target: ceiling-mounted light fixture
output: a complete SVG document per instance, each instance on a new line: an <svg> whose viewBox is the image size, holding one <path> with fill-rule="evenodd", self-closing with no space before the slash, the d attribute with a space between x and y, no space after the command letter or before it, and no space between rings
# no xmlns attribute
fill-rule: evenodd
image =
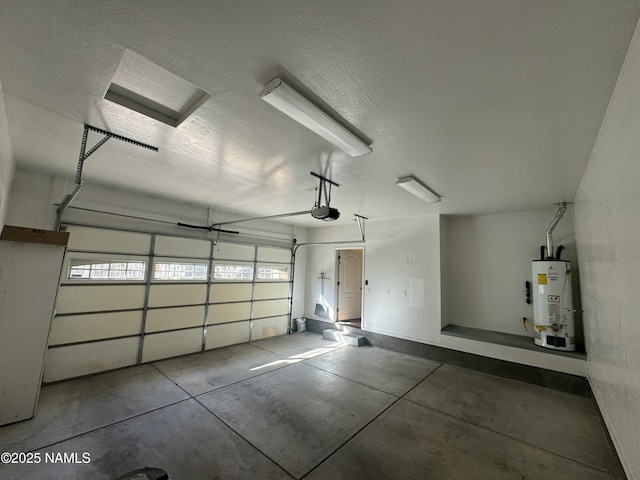
<svg viewBox="0 0 640 480"><path fill-rule="evenodd" d="M396 184L420 199L428 203L434 203L440 201L440 197L432 191L418 179L412 176L406 176L396 180Z"/></svg>
<svg viewBox="0 0 640 480"><path fill-rule="evenodd" d="M276 77L264 86L260 93L260 97L265 101L282 112L335 145L353 157L357 157L372 152L371 147L325 113L290 86L283 82L280 78Z"/></svg>

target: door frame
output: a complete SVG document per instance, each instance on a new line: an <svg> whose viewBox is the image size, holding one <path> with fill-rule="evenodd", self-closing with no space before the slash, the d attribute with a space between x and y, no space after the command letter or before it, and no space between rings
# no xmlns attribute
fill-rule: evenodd
<svg viewBox="0 0 640 480"><path fill-rule="evenodd" d="M333 315L336 323L339 322L338 317L338 311L340 307L339 296L340 267L339 260L340 253L346 251L360 251L362 256L361 267L361 283L360 287L361 291L360 306L360 312L361 328L364 328L364 320L365 314L364 310L365 298L365 246L359 247L339 247L335 248L335 271L334 294L334 308Z"/></svg>

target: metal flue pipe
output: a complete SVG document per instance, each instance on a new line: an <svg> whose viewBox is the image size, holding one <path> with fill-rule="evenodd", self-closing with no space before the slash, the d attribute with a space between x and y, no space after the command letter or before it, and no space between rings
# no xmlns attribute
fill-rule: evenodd
<svg viewBox="0 0 640 480"><path fill-rule="evenodd" d="M563 216L567 208L567 202L561 202L555 217L552 221L548 227L546 231L546 243L547 259L553 259L553 242L552 233L555 228Z"/></svg>

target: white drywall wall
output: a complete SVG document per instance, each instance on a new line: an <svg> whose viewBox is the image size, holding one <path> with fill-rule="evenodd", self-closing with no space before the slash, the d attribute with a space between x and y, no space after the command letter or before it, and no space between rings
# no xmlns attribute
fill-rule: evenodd
<svg viewBox="0 0 640 480"><path fill-rule="evenodd" d="M47 349L47 343L54 306L58 277L64 254L64 246L51 244L4 240L0 244L0 425L31 418L34 414L41 383L44 359Z"/></svg>
<svg viewBox="0 0 640 480"><path fill-rule="evenodd" d="M194 205L128 191L87 183L65 212L64 221L95 224L106 227L129 228L135 230L145 230L163 233L205 237L206 231L177 227L177 222L199 225L210 225L216 221L223 221L238 217L231 214L201 205ZM71 193L75 186L73 179L59 177L39 171L19 168L15 172L7 215L7 222L15 225L50 229L54 226L56 214L56 203L60 203L67 193ZM250 243L276 244L286 247L290 246L294 228L283 223L266 221L254 221L229 226L228 230L240 230L240 235L221 235L220 239L237 240L250 237ZM139 218L128 218L121 216L101 215L92 210L104 210L115 213ZM158 219L158 222L147 222L140 218ZM209 238L214 238L215 234L209 234Z"/></svg>
<svg viewBox="0 0 640 480"><path fill-rule="evenodd" d="M640 217L638 213L640 202L640 91L640 33L637 28L575 200L576 234L580 265L586 338L588 353L588 374L593 391L629 479L640 479L640 323L638 319L640 300L637 290L640 285Z"/></svg>
<svg viewBox="0 0 640 480"><path fill-rule="evenodd" d="M364 297L365 327L375 332L416 340L425 340L439 335L440 330L441 304L439 230L439 217L435 215L420 218L392 220L383 222L372 222L367 224L367 243L365 253L365 276L369 284L364 287ZM410 281L415 285L416 292L412 292Z"/></svg>
<svg viewBox="0 0 640 480"><path fill-rule="evenodd" d="M52 175L29 170L16 169L10 193L6 218L6 224L30 228L53 229L55 222L55 208L52 193L54 179Z"/></svg>
<svg viewBox="0 0 640 480"><path fill-rule="evenodd" d="M109 188L102 186L86 184L71 205L89 209L106 210L123 214L156 219L169 222L180 221L197 225L207 225L215 221L222 221L234 217L230 214L201 206L192 205ZM6 214L6 223L18 226L51 229L55 223L56 211L55 203L59 203L74 187L73 180L58 177L29 169L17 169L12 177L13 181ZM141 229L148 229L153 231L195 236L204 235L203 231L186 229L164 223L146 222L136 219L99 215L91 212L68 209L63 218L67 220L122 228ZM242 224L243 231L260 236L250 239L257 243L274 243L289 247L292 238L297 238L299 243L307 240L307 229L288 225L278 222L259 221ZM297 261L294 285L293 318L303 315L305 282L305 258ZM236 246L247 251L249 260L253 259L254 248L247 246ZM244 257L230 252L224 258L239 259ZM0 115L0 140L2 140L2 115ZM231 240L238 240L233 236L226 236ZM0 145L9 144L4 142L0 141ZM215 257L221 252L214 252ZM230 225L231 231L236 228Z"/></svg>
<svg viewBox="0 0 640 480"><path fill-rule="evenodd" d="M369 220L366 225L366 242L364 246L364 276L369 284L364 286L363 326L365 330L489 357L582 376L586 375L586 361L553 355L543 351L526 350L440 334L442 325L441 302L442 295L441 274L448 278L441 266L441 216L435 215L415 218L374 221ZM324 273L331 279L325 283L325 299L330 308L334 307L335 287L335 248L353 248L354 244L338 244L300 247L306 249L307 268L305 317L328 321L332 321L331 313L325 319L314 315L315 305L320 299L320 273ZM329 227L309 230L309 242L358 240L360 235L356 225ZM415 290L424 286L424 307L414 306L421 300ZM527 262L536 257L536 246L541 241L533 239L534 251L523 260ZM462 287L455 292L461 298L474 293ZM518 219L515 223L525 223L531 218L525 213L523 219ZM480 244L477 248L481 250L494 247L493 243L489 245ZM546 221L546 214L543 233L553 216ZM560 235L556 238L563 242L567 239ZM450 248L443 239L443 246Z"/></svg>
<svg viewBox="0 0 640 480"><path fill-rule="evenodd" d="M5 224L5 219L10 189L12 182L15 168L13 154L8 129L8 124L6 116L2 86L0 82L0 232Z"/></svg>
<svg viewBox="0 0 640 480"><path fill-rule="evenodd" d="M336 273L336 248L361 248L365 244L346 244L314 245L300 245L297 250L296 257L296 273L301 270L300 266L303 261L306 265L306 288L304 308L304 316L330 322L334 321ZM308 230L308 242L313 243L319 242L356 241L361 239L358 227L354 225L331 226ZM316 304L326 306L326 316L315 316ZM320 278L322 273L327 280L321 281Z"/></svg>
<svg viewBox="0 0 640 480"><path fill-rule="evenodd" d="M540 258L540 246L546 243L546 230L558 210L550 203L550 208L542 210L494 215L472 216L447 216L442 218L443 325L452 324L531 337L534 335L532 323L533 307L526 303L525 281L531 281L531 261ZM571 205L553 232L554 247L565 246L560 258L571 261L576 289L573 297L579 301L575 239L573 223L573 211ZM526 332L522 320L524 316L531 322Z"/></svg>

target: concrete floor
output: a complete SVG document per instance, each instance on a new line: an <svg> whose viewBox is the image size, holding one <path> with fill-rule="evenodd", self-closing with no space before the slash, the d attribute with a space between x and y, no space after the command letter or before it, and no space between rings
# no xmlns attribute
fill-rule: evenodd
<svg viewBox="0 0 640 480"><path fill-rule="evenodd" d="M305 332L158 362L43 387L37 414L32 420L0 428L0 452L32 452L40 455L40 464L0 464L0 479L90 478L111 479L145 466L164 468L174 480L199 479L497 479L600 479L625 478L599 421L595 403L590 399L373 347L346 347L324 339L318 334Z"/></svg>

